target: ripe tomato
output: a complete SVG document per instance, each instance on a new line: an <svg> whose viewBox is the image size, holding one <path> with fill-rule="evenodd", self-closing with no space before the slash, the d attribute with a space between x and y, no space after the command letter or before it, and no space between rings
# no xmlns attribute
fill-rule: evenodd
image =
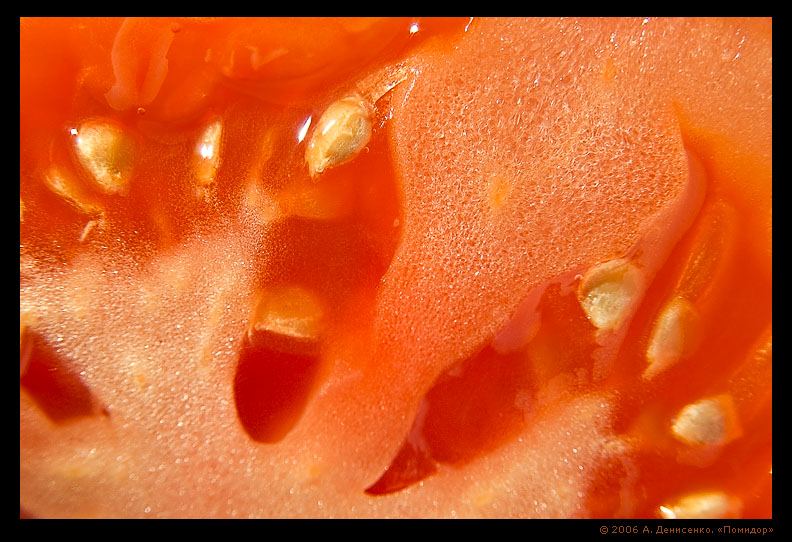
<svg viewBox="0 0 792 542"><path fill-rule="evenodd" d="M772 240L772 27L766 19L727 19L117 18L21 19L20 23L20 503L22 515L36 517L493 517L770 518L772 513Z"/></svg>

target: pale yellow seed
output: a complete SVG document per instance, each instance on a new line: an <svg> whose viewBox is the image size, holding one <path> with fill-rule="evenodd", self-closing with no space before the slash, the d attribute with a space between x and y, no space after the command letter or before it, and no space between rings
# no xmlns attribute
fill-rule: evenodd
<svg viewBox="0 0 792 542"><path fill-rule="evenodd" d="M89 220L87 223L86 223L78 239L81 243L85 241L89 235L95 228L100 227L104 220L103 218Z"/></svg>
<svg viewBox="0 0 792 542"><path fill-rule="evenodd" d="M192 161L192 170L196 181L203 186L207 186L214 182L217 171L221 163L221 147L223 132L223 126L222 121L216 120L205 127L198 139L195 145Z"/></svg>
<svg viewBox="0 0 792 542"><path fill-rule="evenodd" d="M659 515L664 519L722 519L739 517L742 505L740 500L719 491L692 494L684 497L672 504L659 506Z"/></svg>
<svg viewBox="0 0 792 542"><path fill-rule="evenodd" d="M737 422L733 401L730 395L723 395L703 399L683 407L675 418L671 428L672 434L680 441L691 446L717 446L721 445L734 436Z"/></svg>
<svg viewBox="0 0 792 542"><path fill-rule="evenodd" d="M580 304L591 323L602 331L617 329L630 313L642 292L643 286L643 274L635 265L624 259L616 259L601 264L589 270L581 281L578 290L578 297Z"/></svg>
<svg viewBox="0 0 792 542"><path fill-rule="evenodd" d="M76 155L80 163L89 174L95 185L106 194L125 194L128 189L133 167L134 153L134 145L130 137L119 127L108 122L92 121L86 121L74 131L74 147Z"/></svg>
<svg viewBox="0 0 792 542"><path fill-rule="evenodd" d="M20 346L21 348L23 338L25 333L29 328L35 324L36 319L32 312L28 310L20 310Z"/></svg>
<svg viewBox="0 0 792 542"><path fill-rule="evenodd" d="M316 295L304 288L292 285L272 289L263 293L255 310L251 328L255 331L264 331L301 340L316 341L320 336L322 329L323 307Z"/></svg>
<svg viewBox="0 0 792 542"><path fill-rule="evenodd" d="M314 178L324 171L352 160L366 145L370 139L372 130L370 108L361 98L352 96L338 100L328 107L320 118L311 136L306 149L306 160L310 174Z"/></svg>
<svg viewBox="0 0 792 542"><path fill-rule="evenodd" d="M680 297L672 300L663 308L655 323L649 342L647 350L647 359L648 365L642 376L646 380L650 380L673 365L692 350L695 343L695 336L698 323L698 314L695 308L686 300Z"/></svg>

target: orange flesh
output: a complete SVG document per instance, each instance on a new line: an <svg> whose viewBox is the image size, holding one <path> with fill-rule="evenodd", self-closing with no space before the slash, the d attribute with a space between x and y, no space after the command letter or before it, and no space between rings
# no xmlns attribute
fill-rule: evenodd
<svg viewBox="0 0 792 542"><path fill-rule="evenodd" d="M771 87L769 21L655 21L662 29L723 34L723 55L739 43L746 66L723 78L760 79L746 114L729 101L701 108L698 82L657 83L651 103L658 107L659 140L673 155L640 155L680 183L647 197L648 188L623 188L651 216L672 207L682 209L666 231L651 239L645 222L628 222L629 202L593 210L603 218L587 247L585 227L576 222L560 233L550 224L539 224L540 247L552 246L554 236L568 234L573 257L556 265L551 251L528 258L526 280L509 272L512 232L508 214L518 194L494 162L479 176L492 222L478 222L459 212L461 238L432 238L435 216L445 219L464 207L431 209L433 197L456 191L458 177L438 178L445 159L430 154L429 133L413 126L432 108L416 98L434 87L405 81L378 101L374 137L356 159L309 181L298 131L302 123L373 72L407 57L424 71L441 66L474 33L498 24L464 19L420 20L417 34L408 32L413 19L313 21L165 20L156 21L23 19L20 28L20 197L25 209L20 228L22 305L47 310L20 338L20 505L32 516L292 517L351 516L462 516L657 517L658 507L689 493L719 489L742 500L742 517L772 517L772 436L771 107L758 99ZM625 255L643 246L651 280L623 335L599 341L576 296L580 274L599 261ZM69 128L90 117L110 117L128 130L136 145L135 175L129 193L122 198L95 193L72 155ZM186 338L208 337L200 364L189 354L156 364L137 361L140 372L98 363L89 332L122 334L129 325L112 301L144 312L145 298L174 307L140 333L146 349L169 353L165 342L179 336L156 327L184 325ZM245 330L256 293L287 283L315 290L327 308L327 329L316 346ZM708 457L687 450L669 433L670 421L689 402L724 393L732 394L742 435ZM659 311L675 295L684 295L702 316L695 349L655 379L644 381L647 344ZM187 157L203 127L218 114L224 121L222 162L208 199L196 196ZM570 498L544 499L560 447L535 439L537 428L554 427L561 435L570 423L568 448L588 457ZM107 223L82 237L88 220L42 182L51 165L61 166L107 215ZM538 328L526 343L504 353L491 342L534 288L546 288L537 303ZM462 275L480 267L471 259L443 259L442 248L458 242L460 255L480 232L491 227L492 261L506 271L484 279L485 292ZM610 83L637 73L617 51L592 61L608 96ZM704 190L681 203L676 198L691 170L685 150L702 163ZM583 21L586 37L630 34L628 21ZM587 436L626 443L614 456L582 449ZM250 198L251 190L289 216L273 223ZM127 460L79 463L83 447ZM218 269L229 270L217 284L217 303L204 305ZM167 69L134 57L142 50L155 59L167 51ZM518 476L535 465L544 466L534 485ZM438 184L427 188L419 174L434 167ZM134 350L124 337L97 342ZM676 66L658 52L660 71ZM573 429L574 412L591 421ZM557 25L570 33L578 26L567 20ZM563 201L548 211L563 219ZM471 308L457 319L460 298ZM229 265L201 267L203 258ZM82 277L80 264L96 262ZM512 499L502 488L521 488ZM202 495L204 482L219 488Z"/></svg>

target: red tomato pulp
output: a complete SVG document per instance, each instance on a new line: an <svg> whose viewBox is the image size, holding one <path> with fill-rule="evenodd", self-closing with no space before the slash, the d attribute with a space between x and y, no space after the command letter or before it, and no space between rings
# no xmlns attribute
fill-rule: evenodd
<svg viewBox="0 0 792 542"><path fill-rule="evenodd" d="M20 506L33 517L771 517L772 455L772 129L772 27L766 19L357 19L21 19L20 25Z"/></svg>

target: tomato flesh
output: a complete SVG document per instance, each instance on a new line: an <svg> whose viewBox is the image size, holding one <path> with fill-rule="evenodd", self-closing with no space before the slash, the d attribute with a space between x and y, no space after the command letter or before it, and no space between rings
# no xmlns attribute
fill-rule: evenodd
<svg viewBox="0 0 792 542"><path fill-rule="evenodd" d="M771 24L760 19L349 19L33 18L20 21L20 506L27 517L664 517L697 513L683 499L712 494L710 517L772 517ZM305 150L324 110L346 95L365 102L373 135L343 163L313 177ZM602 329L580 292L595 267L615 261L633 266L595 292L627 308L613 328ZM112 152L80 141L87 120L123 133ZM117 194L98 183L97 170L129 183ZM697 404L717 397L715 421ZM685 408L704 421L685 425ZM623 291L623 276L638 276L636 284ZM99 157L92 171L81 154Z"/></svg>

